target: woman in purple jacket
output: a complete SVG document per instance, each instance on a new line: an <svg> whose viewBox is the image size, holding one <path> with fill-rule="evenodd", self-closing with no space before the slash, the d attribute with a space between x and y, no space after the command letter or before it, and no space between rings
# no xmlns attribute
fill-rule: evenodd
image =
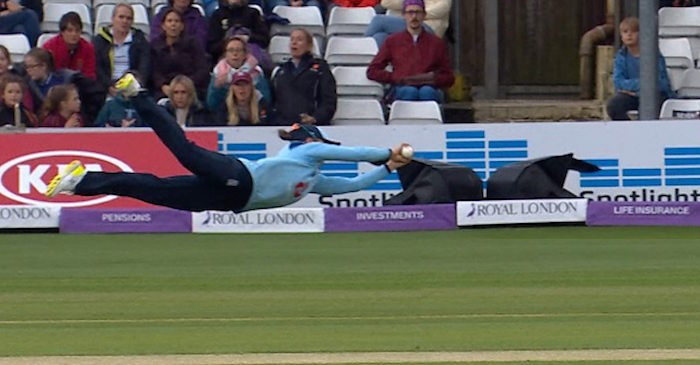
<svg viewBox="0 0 700 365"><path fill-rule="evenodd" d="M204 50L198 41L185 32L182 15L174 7L165 11L161 34L150 43L151 60L158 60L153 64L152 83L154 96L161 98L169 94L170 81L176 76L181 74L190 77L194 82L200 98L204 98L209 79L208 67L204 56Z"/></svg>
<svg viewBox="0 0 700 365"><path fill-rule="evenodd" d="M207 23L206 18L202 15L198 9L192 6L194 0L168 0L168 5L163 8L155 15L151 21L150 40L153 41L163 32L161 26L166 13L170 9L176 9L181 13L184 21L186 32L191 36L197 39L200 43L202 48L206 48L207 34Z"/></svg>

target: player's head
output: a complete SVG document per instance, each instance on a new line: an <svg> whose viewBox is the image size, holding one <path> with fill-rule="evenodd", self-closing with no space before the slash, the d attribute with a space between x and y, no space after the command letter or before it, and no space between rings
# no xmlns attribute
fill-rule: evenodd
<svg viewBox="0 0 700 365"><path fill-rule="evenodd" d="M279 129L278 134L281 139L288 141L293 141L305 143L310 142L320 142L337 145L341 144L338 142L326 139L325 137L318 127L309 124L295 123L290 130Z"/></svg>

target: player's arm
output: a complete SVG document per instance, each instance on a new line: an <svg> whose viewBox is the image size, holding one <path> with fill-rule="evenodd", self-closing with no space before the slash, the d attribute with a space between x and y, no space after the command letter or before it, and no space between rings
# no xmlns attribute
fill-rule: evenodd
<svg viewBox="0 0 700 365"><path fill-rule="evenodd" d="M385 163L391 160L402 163L408 163L410 160L401 155L400 150L405 144L392 148L358 147L351 147L341 146L323 143L317 143L307 151L308 156L318 161L354 161L359 162L363 161L378 164Z"/></svg>
<svg viewBox="0 0 700 365"><path fill-rule="evenodd" d="M321 175L319 181L314 187L311 192L326 196L351 192L362 190L368 188L389 175L389 174L407 163L399 162L390 159L384 164L368 172L352 178L338 177L332 177Z"/></svg>

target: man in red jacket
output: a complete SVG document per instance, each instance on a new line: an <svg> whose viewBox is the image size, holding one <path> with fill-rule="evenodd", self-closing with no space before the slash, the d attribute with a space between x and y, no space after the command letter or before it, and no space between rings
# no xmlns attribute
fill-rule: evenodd
<svg viewBox="0 0 700 365"><path fill-rule="evenodd" d="M80 16L75 12L68 12L62 16L59 22L60 33L46 42L42 47L49 51L52 55L55 70L68 69L78 71L95 81L96 75L95 53L93 45L81 37L83 26Z"/></svg>
<svg viewBox="0 0 700 365"><path fill-rule="evenodd" d="M445 97L440 89L449 88L454 83L454 76L451 68L446 46L443 40L423 29L423 24L426 14L423 0L405 0L403 6L403 16L406 21L407 31L395 33L388 37L370 64L367 71L367 77L378 82L392 85L395 99L400 100L433 100L441 103ZM385 70L390 63L393 68L392 72Z"/></svg>

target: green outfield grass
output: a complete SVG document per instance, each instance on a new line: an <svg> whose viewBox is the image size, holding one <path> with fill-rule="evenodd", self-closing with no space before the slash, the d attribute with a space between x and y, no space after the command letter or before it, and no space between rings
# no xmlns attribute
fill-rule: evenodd
<svg viewBox="0 0 700 365"><path fill-rule="evenodd" d="M466 230L446 232L339 234L198 235L108 235L0 234L0 356L32 355L191 354L265 352L419 351L522 350L539 349L700 348L700 228L611 228L553 227ZM687 364L680 362L646 362L638 364Z"/></svg>

